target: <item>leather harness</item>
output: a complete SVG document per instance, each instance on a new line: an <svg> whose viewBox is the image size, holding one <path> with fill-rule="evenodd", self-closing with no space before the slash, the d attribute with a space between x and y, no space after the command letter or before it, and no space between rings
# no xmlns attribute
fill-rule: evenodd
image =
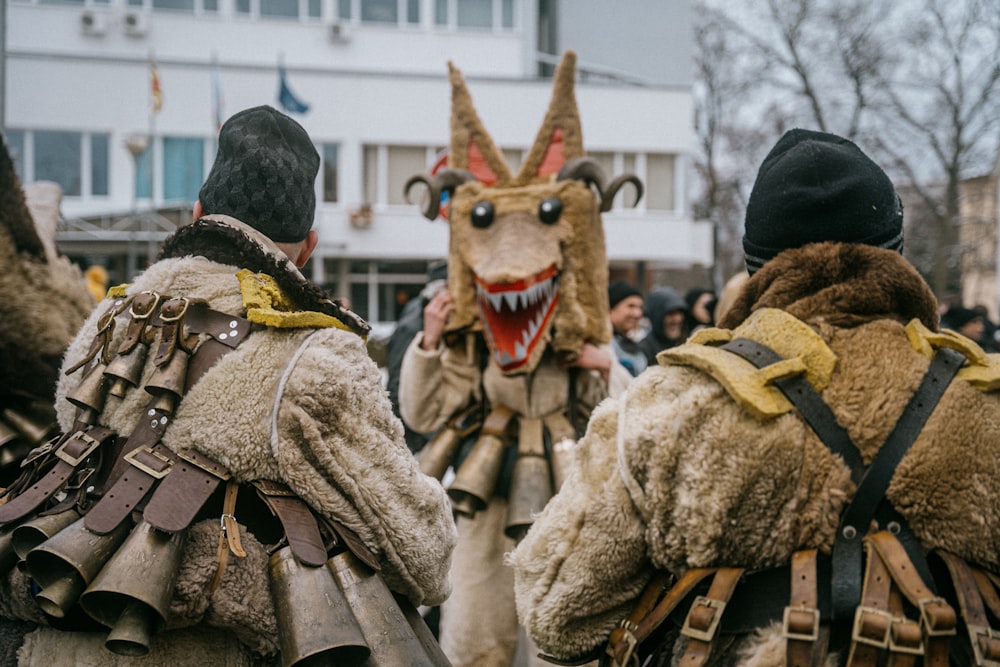
<svg viewBox="0 0 1000 667"><path fill-rule="evenodd" d="M655 573L630 615L612 632L601 660L602 666L639 665L639 654L655 650L659 627L671 615L689 641L681 663L684 667L708 665L720 633L743 633L782 618L786 647L786 664L801 667L813 664L822 622L831 624L830 651L840 650L849 665L875 665L883 651L889 651L888 667L909 667L921 655L925 664L943 667L948 663L948 638L955 633L956 617L950 605L937 594L926 556L902 516L884 498L896 467L920 432L944 392L964 362L963 355L943 347L937 351L921 383L872 463L865 468L860 452L820 395L802 373L774 381L821 441L850 467L857 490L841 518L830 559L811 549L794 553L789 566L751 573L735 568L693 568L671 585L666 573ZM1000 577L977 570L951 554L940 554L957 583L964 574L958 595L978 665L989 664L1000 656L1000 634L991 628L983 611L985 602L1000 619ZM760 368L782 361L782 357L766 346L747 338L737 338L721 346ZM693 594L697 595L685 617L676 615ZM905 617L906 606L919 610L918 621ZM705 593L704 581L714 573L713 583ZM873 519L879 529L869 533ZM775 602L785 600L783 610Z"/></svg>

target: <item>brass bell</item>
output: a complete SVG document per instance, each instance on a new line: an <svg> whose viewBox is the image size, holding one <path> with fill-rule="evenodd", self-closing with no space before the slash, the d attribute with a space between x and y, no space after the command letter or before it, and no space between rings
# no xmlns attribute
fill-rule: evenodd
<svg viewBox="0 0 1000 667"><path fill-rule="evenodd" d="M27 414L7 408L2 411L2 421L17 431L30 448L34 447L49 439L56 427L54 420L48 423Z"/></svg>
<svg viewBox="0 0 1000 667"><path fill-rule="evenodd" d="M0 531L0 576L4 575L12 569L18 562L18 558L14 550L12 540L13 528L6 528Z"/></svg>
<svg viewBox="0 0 1000 667"><path fill-rule="evenodd" d="M75 389L67 394L67 400L77 407L95 416L100 413L104 406L106 398L106 381L104 375L106 364L98 363L80 382Z"/></svg>
<svg viewBox="0 0 1000 667"><path fill-rule="evenodd" d="M26 570L41 588L35 599L44 613L56 618L64 618L76 603L81 594L123 542L129 531L130 523L125 521L114 531L106 535L98 535L88 530L84 524L84 519L80 518L30 550L25 557Z"/></svg>
<svg viewBox="0 0 1000 667"><path fill-rule="evenodd" d="M104 646L116 654L128 656L142 656L148 653L150 639L165 623L181 560L186 530L171 534L156 529L144 521L140 521L127 537L122 545L80 597L80 605L90 617L111 629Z"/></svg>
<svg viewBox="0 0 1000 667"><path fill-rule="evenodd" d="M576 431L565 414L559 412L546 416L544 421L549 434L551 445L550 461L552 472L554 492L558 492L565 480L569 475L575 456L575 450L577 442L577 436Z"/></svg>
<svg viewBox="0 0 1000 667"><path fill-rule="evenodd" d="M417 457L420 471L440 481L447 470L451 465L462 439L460 433L455 429L446 427L439 431L420 451Z"/></svg>
<svg viewBox="0 0 1000 667"><path fill-rule="evenodd" d="M112 383L108 393L116 397L123 398L128 389L139 386L148 354L148 346L140 343L135 345L127 354L119 354L113 359L104 372L105 377Z"/></svg>
<svg viewBox="0 0 1000 667"><path fill-rule="evenodd" d="M498 435L484 434L480 435L469 454L459 467L455 477L447 491L454 509L461 514L472 516L479 511L485 509L495 489L503 463L507 445Z"/></svg>
<svg viewBox="0 0 1000 667"><path fill-rule="evenodd" d="M283 547L271 556L269 562L270 584L278 625L282 667L310 667L328 664L362 664L371 652L353 611L329 568L303 565L296 560L289 547Z"/></svg>
<svg viewBox="0 0 1000 667"><path fill-rule="evenodd" d="M371 651L369 658L361 664L365 667L396 667L401 664L413 667L444 667L451 665L435 641L426 639L430 631L416 632L411 624L418 621L407 616L381 577L347 550L332 557L327 564L338 582L360 625Z"/></svg>
<svg viewBox="0 0 1000 667"><path fill-rule="evenodd" d="M147 392L159 398L167 400L164 406L171 405L170 413L183 396L190 354L185 350L177 348L170 357L169 361L162 366L157 367L144 387Z"/></svg>
<svg viewBox="0 0 1000 667"><path fill-rule="evenodd" d="M80 515L73 507L58 513L37 516L15 528L12 534L12 541L13 547L19 558L24 560L32 549L54 536L63 529L79 519Z"/></svg>
<svg viewBox="0 0 1000 667"><path fill-rule="evenodd" d="M531 526L535 517L544 507L552 496L552 486L550 466L545 454L543 420L530 418L521 418L518 442L518 458L515 464L508 499L507 523L505 529L505 535L519 541Z"/></svg>

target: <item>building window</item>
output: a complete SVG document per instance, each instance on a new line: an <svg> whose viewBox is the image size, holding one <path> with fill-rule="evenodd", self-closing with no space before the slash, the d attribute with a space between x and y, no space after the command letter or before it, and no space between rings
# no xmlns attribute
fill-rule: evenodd
<svg viewBox="0 0 1000 667"><path fill-rule="evenodd" d="M5 137L8 151L13 161L15 170L20 181L24 184L25 180L24 162L25 160L25 132L17 130L7 130Z"/></svg>
<svg viewBox="0 0 1000 667"><path fill-rule="evenodd" d="M135 160L135 198L140 199L152 199L152 145L150 144Z"/></svg>
<svg viewBox="0 0 1000 667"><path fill-rule="evenodd" d="M515 29L515 0L435 0L435 25L461 30L504 30L509 31Z"/></svg>
<svg viewBox="0 0 1000 667"><path fill-rule="evenodd" d="M338 202L338 160L339 144L324 144L322 147L323 169L323 200L326 202Z"/></svg>
<svg viewBox="0 0 1000 667"><path fill-rule="evenodd" d="M109 148L110 136L106 134L92 134L90 138L90 154L91 194L98 196L107 196L109 192Z"/></svg>
<svg viewBox="0 0 1000 667"><path fill-rule="evenodd" d="M675 184L675 160L672 154L648 154L646 158L645 195L646 199L645 207L650 210L673 210L675 206L675 198L674 194Z"/></svg>
<svg viewBox="0 0 1000 667"><path fill-rule="evenodd" d="M398 23L398 0L362 0L361 5L361 21L367 23L385 23L394 24Z"/></svg>
<svg viewBox="0 0 1000 667"><path fill-rule="evenodd" d="M299 14L299 5L298 0L259 0L260 4L260 13L262 17L277 18L298 18Z"/></svg>
<svg viewBox="0 0 1000 667"><path fill-rule="evenodd" d="M428 172L436 150L421 146L389 146L365 145L363 153L363 167L365 204L409 205L404 194L404 187L407 180L414 175Z"/></svg>
<svg viewBox="0 0 1000 667"><path fill-rule="evenodd" d="M34 131L34 181L45 180L57 182L66 196L80 196L82 192L81 173L82 147L82 134L74 132L54 131Z"/></svg>
<svg viewBox="0 0 1000 667"><path fill-rule="evenodd" d="M190 202L197 200L200 187L204 179L204 143L202 139L191 138L163 137L163 196L165 200L182 200Z"/></svg>

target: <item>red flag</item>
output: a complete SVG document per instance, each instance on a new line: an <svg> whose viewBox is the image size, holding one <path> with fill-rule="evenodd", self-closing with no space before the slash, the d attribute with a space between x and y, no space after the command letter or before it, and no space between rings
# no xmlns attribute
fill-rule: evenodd
<svg viewBox="0 0 1000 667"><path fill-rule="evenodd" d="M150 61L151 87L151 104L153 112L158 112L162 107L162 94L157 67L155 61Z"/></svg>

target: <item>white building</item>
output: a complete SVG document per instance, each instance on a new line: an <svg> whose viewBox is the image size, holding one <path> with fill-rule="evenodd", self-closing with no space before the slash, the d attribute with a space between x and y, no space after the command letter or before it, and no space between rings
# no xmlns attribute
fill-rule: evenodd
<svg viewBox="0 0 1000 667"><path fill-rule="evenodd" d="M449 59L462 69L480 117L513 163L529 146L543 118L552 89L547 76L564 48L579 53L577 93L587 151L602 161L610 177L631 170L646 183L646 195L636 209L622 205L633 193L626 187L604 222L612 268L681 268L712 263L711 226L691 220L686 197L694 139L691 82L691 12L688 0L175 0L6 0L3 4L2 126L23 182L55 179L65 191L59 246L70 256L107 265L114 282L125 281L155 255L156 245L177 224L185 222L214 155L218 118L261 103L278 106L279 64L285 67L288 86L310 109L295 116L312 136L324 161L317 184L319 248L305 273L337 294L350 296L355 309L377 327L395 321L399 299L420 289L428 263L446 256L447 224L427 221L403 198L402 185L409 176L426 171L449 139L450 89L446 78ZM159 81L163 106L152 113L152 61Z"/></svg>

